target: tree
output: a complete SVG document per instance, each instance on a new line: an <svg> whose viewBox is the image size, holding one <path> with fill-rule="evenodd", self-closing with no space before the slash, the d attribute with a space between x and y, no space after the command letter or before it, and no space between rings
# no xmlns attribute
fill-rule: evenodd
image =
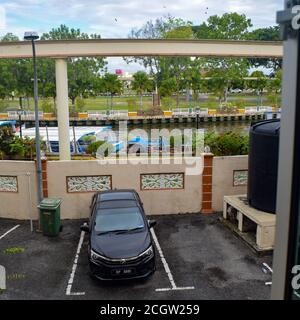
<svg viewBox="0 0 300 320"><path fill-rule="evenodd" d="M136 92L140 97L140 111L142 111L142 98L144 93L149 91L154 88L153 87L152 81L149 78L146 72L142 71L137 71L133 76L133 80L131 84L132 89L136 91Z"/></svg>
<svg viewBox="0 0 300 320"><path fill-rule="evenodd" d="M245 39L248 33L248 28L252 27L251 20L247 18L244 14L232 13L226 13L221 16L215 15L209 17L206 22L204 22L199 26L193 29L196 37L199 39L223 39L238 40Z"/></svg>
<svg viewBox="0 0 300 320"><path fill-rule="evenodd" d="M209 70L206 74L206 76L212 78L208 81L208 85L211 91L216 94L219 100L219 103L223 102L227 103L228 91L232 87L234 83L242 81L244 77L248 74L248 65L247 60L243 59L227 58L225 59L209 59L206 64L206 68Z"/></svg>
<svg viewBox="0 0 300 320"><path fill-rule="evenodd" d="M70 28L63 24L62 24L57 28L53 28L47 33L43 33L41 37L41 40L64 40L83 39L89 39L89 35L86 33L81 32L80 29L78 29Z"/></svg>
<svg viewBox="0 0 300 320"><path fill-rule="evenodd" d="M282 69L278 69L271 77L268 81L267 86L267 88L270 94L271 94L269 98L270 98L275 102L273 102L277 107L278 103L278 95L281 89L282 85Z"/></svg>
<svg viewBox="0 0 300 320"><path fill-rule="evenodd" d="M103 77L103 87L104 91L108 94L110 94L110 106L111 110L113 106L113 96L117 94L121 94L122 90L122 82L121 82L116 74L106 73L105 74Z"/></svg>
<svg viewBox="0 0 300 320"><path fill-rule="evenodd" d="M94 93L93 85L96 83L95 79L99 76L99 72L103 69L106 63L103 58L69 58L68 61L69 96L74 107L75 103L75 99L78 97L85 97ZM65 25L60 25L58 28L54 28L47 33L44 33L41 37L42 40L60 40L83 39L98 39L102 36L95 34L88 35L87 33L82 32L78 29L70 28ZM55 80L52 85L44 88L46 94L54 94ZM47 66L51 69L48 69L47 74L52 68L54 73L54 63L46 62Z"/></svg>
<svg viewBox="0 0 300 320"><path fill-rule="evenodd" d="M259 70L252 72L251 77L255 78L257 79L250 80L248 85L250 89L251 88L256 90L258 97L260 97L260 104L262 104L262 96L263 92L267 85L267 78L262 71L257 71Z"/></svg>
<svg viewBox="0 0 300 320"><path fill-rule="evenodd" d="M272 27L260 28L256 29L250 32L246 35L246 39L249 40L270 41L279 41L281 40L280 35L280 27L278 26L270 26ZM249 59L250 62L254 67L263 66L267 68L272 68L275 70L282 68L282 59L274 59L270 58L262 59L258 59L252 58L254 59Z"/></svg>
<svg viewBox="0 0 300 320"><path fill-rule="evenodd" d="M0 59L0 96L1 99L5 99L7 97L12 97L12 93L16 90L17 85L17 81L15 76L13 72L12 71L17 60L5 59ZM11 33L7 33L7 34L0 38L1 43L2 42L17 41L19 40L17 36L16 36Z"/></svg>
<svg viewBox="0 0 300 320"><path fill-rule="evenodd" d="M0 41L6 42L15 41L19 41L19 40L18 36L14 35L15 34L8 32L10 33L6 33L2 38L1 36Z"/></svg>
<svg viewBox="0 0 300 320"><path fill-rule="evenodd" d="M202 66L204 69L209 70L206 75L212 79L208 83L210 89L218 96L220 104L222 101L227 102L228 89L230 88L238 82L242 82L243 77L247 75L249 66L249 62L247 59L227 58L219 58L217 59L204 59ZM249 29L252 25L251 20L247 18L244 14L232 13L226 13L221 16L214 15L209 17L206 22L204 22L199 26L193 28L195 36L199 39L222 39L239 40L246 39L249 32Z"/></svg>
<svg viewBox="0 0 300 320"><path fill-rule="evenodd" d="M161 84L159 88L159 92L162 97L171 97L172 95L176 90L176 79L171 77L169 78L165 78L167 79L162 80Z"/></svg>
<svg viewBox="0 0 300 320"><path fill-rule="evenodd" d="M192 22L188 21L168 15L154 21L152 20L148 21L141 29L132 29L129 38L163 39L171 39L175 38L180 39L193 39ZM168 77L173 77L177 83L176 87L179 88L182 77L182 73L188 65L191 60L190 58L174 57L139 57L135 58L125 58L125 61L129 62L134 61L140 63L145 68L149 70L151 76L152 76L157 87L159 87L164 80Z"/></svg>
<svg viewBox="0 0 300 320"><path fill-rule="evenodd" d="M206 86L206 82L203 81L201 74L202 62L202 60L198 58L191 61L190 67L185 70L183 77L187 90L192 90L193 98L193 99L196 103L199 99L199 96L200 92L206 90L207 84Z"/></svg>

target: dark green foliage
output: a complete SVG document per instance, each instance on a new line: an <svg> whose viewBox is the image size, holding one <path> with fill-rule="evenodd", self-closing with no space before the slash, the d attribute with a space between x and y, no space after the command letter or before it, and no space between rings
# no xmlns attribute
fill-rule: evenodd
<svg viewBox="0 0 300 320"><path fill-rule="evenodd" d="M230 131L225 133L219 134L210 131L205 134L205 145L210 147L211 152L216 156L227 156L240 155L244 155L248 154L249 143L249 139L248 135L241 135Z"/></svg>
<svg viewBox="0 0 300 320"><path fill-rule="evenodd" d="M2 156L2 158L11 159L16 159L14 158L29 160L33 160L35 156L35 140L27 137L21 138L17 136L13 133L12 129L7 127L0 127L0 153ZM41 150L45 151L45 143L41 140Z"/></svg>
<svg viewBox="0 0 300 320"><path fill-rule="evenodd" d="M86 151L89 155L90 154L95 157L100 146L101 146L105 143L107 143L107 149L105 151L104 156L107 156L111 154L113 150L113 146L105 141L94 141L96 142L92 142L87 148Z"/></svg>

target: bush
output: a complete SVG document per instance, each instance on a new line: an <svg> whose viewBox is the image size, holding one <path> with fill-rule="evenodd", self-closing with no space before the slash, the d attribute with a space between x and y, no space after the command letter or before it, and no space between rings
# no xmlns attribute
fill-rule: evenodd
<svg viewBox="0 0 300 320"><path fill-rule="evenodd" d="M87 147L86 152L86 153L90 154L95 157L96 157L99 147L105 143L106 143L106 141L102 141L100 140L98 141L93 142ZM111 154L113 150L113 147L109 142L107 150L105 152L105 156L107 156Z"/></svg>
<svg viewBox="0 0 300 320"><path fill-rule="evenodd" d="M146 110L140 111L138 111L138 115L141 116L155 116L162 115L164 114L162 109L158 107L153 107L151 108Z"/></svg>
<svg viewBox="0 0 300 320"><path fill-rule="evenodd" d="M233 113L237 112L237 107L233 105L233 103L228 102L226 103L222 103L218 109L219 109L219 113L224 114Z"/></svg>
<svg viewBox="0 0 300 320"><path fill-rule="evenodd" d="M247 155L248 154L249 144L249 136L245 135L238 134L230 131L225 133L219 134L212 132L207 132L204 139L205 143L205 146L209 146L212 153L217 156Z"/></svg>
<svg viewBox="0 0 300 320"><path fill-rule="evenodd" d="M2 158L14 159L15 158L29 160L33 160L35 156L35 139L31 139L27 137L21 138L17 136L13 133L12 129L7 127L2 127L0 130L0 152ZM45 142L41 141L41 150L45 151L46 147Z"/></svg>

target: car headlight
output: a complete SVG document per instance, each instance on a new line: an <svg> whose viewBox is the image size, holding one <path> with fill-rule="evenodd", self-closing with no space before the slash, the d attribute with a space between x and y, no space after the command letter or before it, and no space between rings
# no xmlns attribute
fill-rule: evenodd
<svg viewBox="0 0 300 320"><path fill-rule="evenodd" d="M108 260L109 260L109 259L105 257L100 255L91 249L90 254L91 259L95 261Z"/></svg>
<svg viewBox="0 0 300 320"><path fill-rule="evenodd" d="M142 253L141 252L140 256L152 256L154 253L153 247L151 244L150 247Z"/></svg>

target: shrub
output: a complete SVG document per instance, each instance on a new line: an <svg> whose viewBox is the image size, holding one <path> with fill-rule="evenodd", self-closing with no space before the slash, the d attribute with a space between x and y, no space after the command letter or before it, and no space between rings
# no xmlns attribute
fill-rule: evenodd
<svg viewBox="0 0 300 320"><path fill-rule="evenodd" d="M12 129L7 127L2 127L0 130L0 148L1 158L6 157L12 159L16 157L19 158L31 160L35 157L35 139L31 139L27 137L21 138L17 136L13 133ZM41 141L41 150L45 151L46 147L45 142Z"/></svg>
<svg viewBox="0 0 300 320"><path fill-rule="evenodd" d="M153 107L151 108L146 110L140 111L138 111L138 115L141 116L154 116L163 115L163 110L161 108L157 107Z"/></svg>
<svg viewBox="0 0 300 320"><path fill-rule="evenodd" d="M230 131L225 133L219 134L212 132L207 132L205 135L205 145L210 147L211 152L215 155L219 156L245 155L248 154L249 142L249 136L245 135L238 134Z"/></svg>
<svg viewBox="0 0 300 320"><path fill-rule="evenodd" d="M98 141L93 142L87 147L86 152L86 153L90 154L95 157L97 154L97 150L98 152L99 147L105 143L106 143L106 141L102 141L100 140ZM109 143L108 142L108 147L106 151L105 152L105 156L107 156L111 154L113 150L113 146Z"/></svg>

